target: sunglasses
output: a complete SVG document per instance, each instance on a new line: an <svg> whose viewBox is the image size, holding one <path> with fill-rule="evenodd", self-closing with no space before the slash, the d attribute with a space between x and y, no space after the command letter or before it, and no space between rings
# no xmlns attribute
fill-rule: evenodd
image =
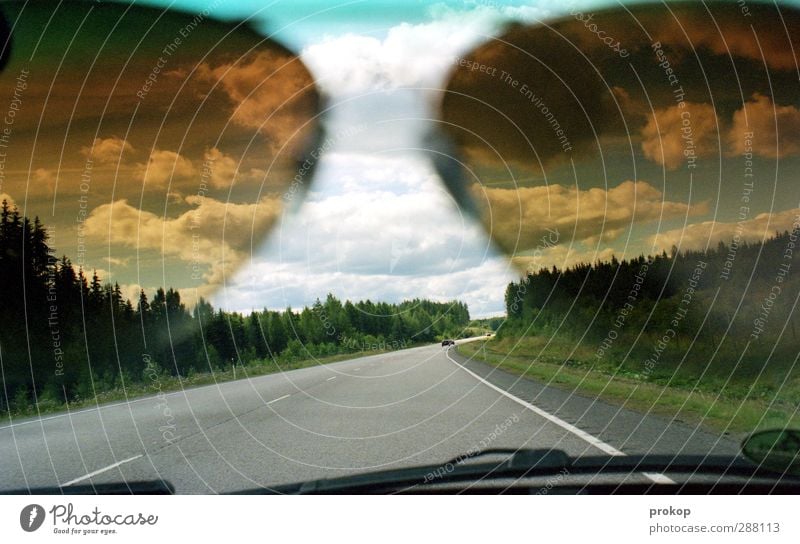
<svg viewBox="0 0 800 544"><path fill-rule="evenodd" d="M551 265L689 250L704 251L732 241L739 245L795 229L800 221L795 167L800 159L800 79L796 57L800 12L788 5L726 2L623 5L589 13L573 9L561 17L532 24L510 24L497 36L455 59L440 94L439 117L430 123L427 151L441 178L461 209L473 216L523 273ZM77 266L112 256L112 246L138 250L137 258L163 261L164 271L215 287L262 241L288 204L298 202L313 184L314 170L325 150L325 100L299 56L244 23L214 19L209 8L197 14L117 4L69 1L57 4L10 2L2 4L0 79L5 108L0 135L0 194L29 215L31 210L44 218ZM87 244L87 236L104 238L107 245Z"/></svg>

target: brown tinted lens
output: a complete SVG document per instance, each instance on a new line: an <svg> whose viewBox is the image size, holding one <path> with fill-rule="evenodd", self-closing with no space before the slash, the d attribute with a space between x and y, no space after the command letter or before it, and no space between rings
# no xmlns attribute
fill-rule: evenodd
<svg viewBox="0 0 800 544"><path fill-rule="evenodd" d="M549 24L515 27L457 61L442 103L442 126L464 166L442 170L456 196L473 203L494 240L524 270L650 254L673 250L704 250L723 242L763 239L795 226L800 192L796 177L800 160L800 92L797 61L799 18L797 10L756 4L745 9L735 3L680 3L585 13L575 12Z"/></svg>
<svg viewBox="0 0 800 544"><path fill-rule="evenodd" d="M316 135L318 98L311 75L295 55L242 25L217 22L210 11L192 14L94 2L34 3L6 3L0 7L12 36L3 36L6 64L0 77L2 96L0 194L28 217L38 215L49 230L51 246L85 269L102 269L101 280L146 286L197 287L207 294L244 259L274 222L283 205L300 196L309 181L311 166L303 156Z"/></svg>

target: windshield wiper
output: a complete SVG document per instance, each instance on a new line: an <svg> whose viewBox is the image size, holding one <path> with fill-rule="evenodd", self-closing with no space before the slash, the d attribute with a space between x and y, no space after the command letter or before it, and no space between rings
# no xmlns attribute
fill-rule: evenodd
<svg viewBox="0 0 800 544"><path fill-rule="evenodd" d="M495 448L485 450L476 454L468 456L457 456L444 464L462 464L472 459L480 459L488 457L504 456L507 460L503 462L510 469L522 467L547 467L555 469L567 467L571 462L571 457L562 450L550 449L524 449L502 448Z"/></svg>
<svg viewBox="0 0 800 544"><path fill-rule="evenodd" d="M564 470L569 476L602 475L628 475L646 472L745 478L762 478L772 481L787 481L796 486L800 479L763 469L741 457L696 455L647 455L570 457L565 451L550 449L495 449L471 456L460 456L441 464L397 469L283 485L271 489L251 490L242 493L278 493L301 494L423 492L428 488L445 484L487 482L498 479L516 479L553 476ZM501 460L493 462L482 462L486 457L503 456ZM664 487L668 484L651 484Z"/></svg>
<svg viewBox="0 0 800 544"><path fill-rule="evenodd" d="M779 473L758 466L741 457L692 455L650 455L570 457L565 451L554 449L490 449L477 454L458 456L444 463L376 472L283 485L277 487L243 490L232 494L293 494L424 493L453 484L466 488L478 482L489 484L503 479L503 491L508 489L508 479L526 486L525 480L563 474L570 477L579 476L615 475L624 477L645 472L680 474L695 476L718 476L704 485L712 491L722 493L797 493L800 489L800 478ZM0 491L3 494L174 494L174 487L166 481L144 481L89 485ZM627 489L616 483L589 484L593 491L602 493L695 492L703 493L709 490L687 488L685 484L643 484ZM741 489L724 485L728 478L744 479ZM527 487L534 488L542 484L531 481ZM587 484L574 484L583 491ZM756 479L762 479L762 484L750 483Z"/></svg>
<svg viewBox="0 0 800 544"><path fill-rule="evenodd" d="M10 490L0 490L0 495L23 495L27 494L34 495L171 495L175 493L175 488L170 482L163 480L147 480L143 481L118 482L61 487L57 486Z"/></svg>

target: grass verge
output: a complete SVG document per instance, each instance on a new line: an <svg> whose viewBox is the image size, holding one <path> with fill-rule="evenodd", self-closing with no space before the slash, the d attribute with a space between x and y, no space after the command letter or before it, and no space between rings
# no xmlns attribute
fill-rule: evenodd
<svg viewBox="0 0 800 544"><path fill-rule="evenodd" d="M37 406L32 405L23 410L15 409L6 412L6 421L11 424L12 419L58 413L95 407L114 402L126 401L204 386L283 372L386 353L394 350L377 350L361 351L295 361L280 361L276 364L270 360L260 360L236 367L235 376L233 368L222 371L192 373L191 375L178 377L167 374L161 374L143 382L139 381L103 390L99 390L91 398L74 400L66 404L47 399L41 399ZM407 349L417 345L409 345Z"/></svg>
<svg viewBox="0 0 800 544"><path fill-rule="evenodd" d="M634 373L604 368L592 364L593 352L587 348L583 350L567 339L528 337L508 337L501 339L491 339L462 344L457 347L459 353L520 376L544 382L555 387L641 411L657 414L692 424L699 424L717 432L727 433L740 438L757 430L788 426L800 429L800 420L796 398L800 392L800 384L790 383L776 395L739 386L724 387L720 384L710 383L701 388L698 384L684 381L672 383L668 380L648 381Z"/></svg>

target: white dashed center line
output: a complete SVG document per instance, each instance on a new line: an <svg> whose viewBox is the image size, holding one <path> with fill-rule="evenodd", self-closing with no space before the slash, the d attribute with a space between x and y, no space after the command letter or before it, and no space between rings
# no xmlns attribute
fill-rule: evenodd
<svg viewBox="0 0 800 544"><path fill-rule="evenodd" d="M60 485L60 487L65 487L70 486L108 471L120 466L121 465L135 460L142 457L144 455L141 454L131 457L97 470L75 479L69 481L65 483Z"/></svg>

